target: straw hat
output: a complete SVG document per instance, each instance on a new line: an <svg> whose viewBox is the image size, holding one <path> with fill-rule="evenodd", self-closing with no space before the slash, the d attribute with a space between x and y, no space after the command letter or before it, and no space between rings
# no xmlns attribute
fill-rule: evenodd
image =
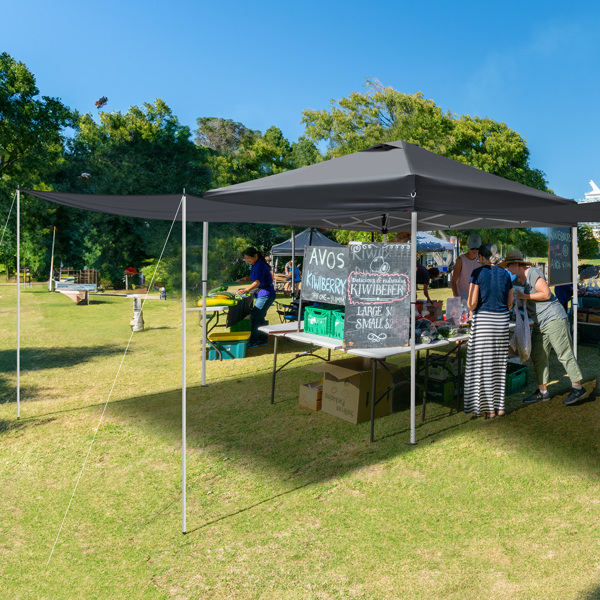
<svg viewBox="0 0 600 600"><path fill-rule="evenodd" d="M532 263L524 260L523 255L521 251L517 249L508 252L503 262L501 262L499 266L503 268L506 268L508 264L513 263L519 263L525 265L531 265Z"/></svg>

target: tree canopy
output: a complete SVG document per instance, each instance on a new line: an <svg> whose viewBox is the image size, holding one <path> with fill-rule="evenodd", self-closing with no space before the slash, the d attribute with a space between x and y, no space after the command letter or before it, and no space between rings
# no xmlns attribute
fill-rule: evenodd
<svg viewBox="0 0 600 600"><path fill-rule="evenodd" d="M525 141L519 134L504 124L485 117L458 116L448 111L444 112L433 100L425 99L422 93L404 94L391 87L384 87L376 80L367 80L367 92L362 93L354 92L338 101L331 100L329 110L304 110L302 122L306 125L306 137L315 143L327 142L327 158L337 157L358 151L379 143L403 140L457 161L506 178L549 192L544 173L530 166L530 154Z"/></svg>

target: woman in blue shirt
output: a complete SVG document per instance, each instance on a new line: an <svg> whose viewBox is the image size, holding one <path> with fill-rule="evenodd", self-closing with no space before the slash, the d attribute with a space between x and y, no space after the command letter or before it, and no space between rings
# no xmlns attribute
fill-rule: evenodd
<svg viewBox="0 0 600 600"><path fill-rule="evenodd" d="M475 413L478 417L482 413L488 418L504 415L505 387L509 339L509 310L513 304L513 291L510 273L497 265L501 260L495 245L483 244L479 249L479 261L482 266L474 270L471 275L467 302L469 310L473 312L470 337L468 342L465 375L464 403L465 413Z"/></svg>
<svg viewBox="0 0 600 600"><path fill-rule="evenodd" d="M252 348L264 345L268 345L268 335L258 331L258 328L264 324L266 313L275 300L276 294L270 268L262 254L255 247L248 247L244 252L243 257L246 263L251 266L250 273L251 284L247 287L238 291L241 294L256 290L257 292L250 318L251 322L251 335L249 341L248 348Z"/></svg>

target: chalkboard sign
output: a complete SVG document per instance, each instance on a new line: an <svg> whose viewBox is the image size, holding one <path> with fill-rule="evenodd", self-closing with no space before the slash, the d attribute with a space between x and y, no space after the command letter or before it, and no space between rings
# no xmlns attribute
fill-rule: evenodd
<svg viewBox="0 0 600 600"><path fill-rule="evenodd" d="M305 247L301 292L302 300L341 305L345 305L346 285L348 270L348 259L349 255L348 248L337 248L314 246Z"/></svg>
<svg viewBox="0 0 600 600"><path fill-rule="evenodd" d="M548 233L549 250L548 259L548 285L559 285L573 283L572 232L570 227L562 227L560 228L549 228Z"/></svg>
<svg viewBox="0 0 600 600"><path fill-rule="evenodd" d="M343 341L344 348L382 348L407 345L409 337L410 309L410 246L406 244L369 243L350 246L349 265Z"/></svg>

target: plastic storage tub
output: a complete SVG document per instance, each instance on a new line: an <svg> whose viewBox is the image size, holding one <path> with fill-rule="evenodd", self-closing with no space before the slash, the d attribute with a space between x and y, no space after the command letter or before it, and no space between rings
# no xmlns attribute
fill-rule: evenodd
<svg viewBox="0 0 600 600"><path fill-rule="evenodd" d="M250 332L228 332L211 334L207 337L211 343L209 346L208 360L223 360L241 358L245 357L250 336Z"/></svg>

